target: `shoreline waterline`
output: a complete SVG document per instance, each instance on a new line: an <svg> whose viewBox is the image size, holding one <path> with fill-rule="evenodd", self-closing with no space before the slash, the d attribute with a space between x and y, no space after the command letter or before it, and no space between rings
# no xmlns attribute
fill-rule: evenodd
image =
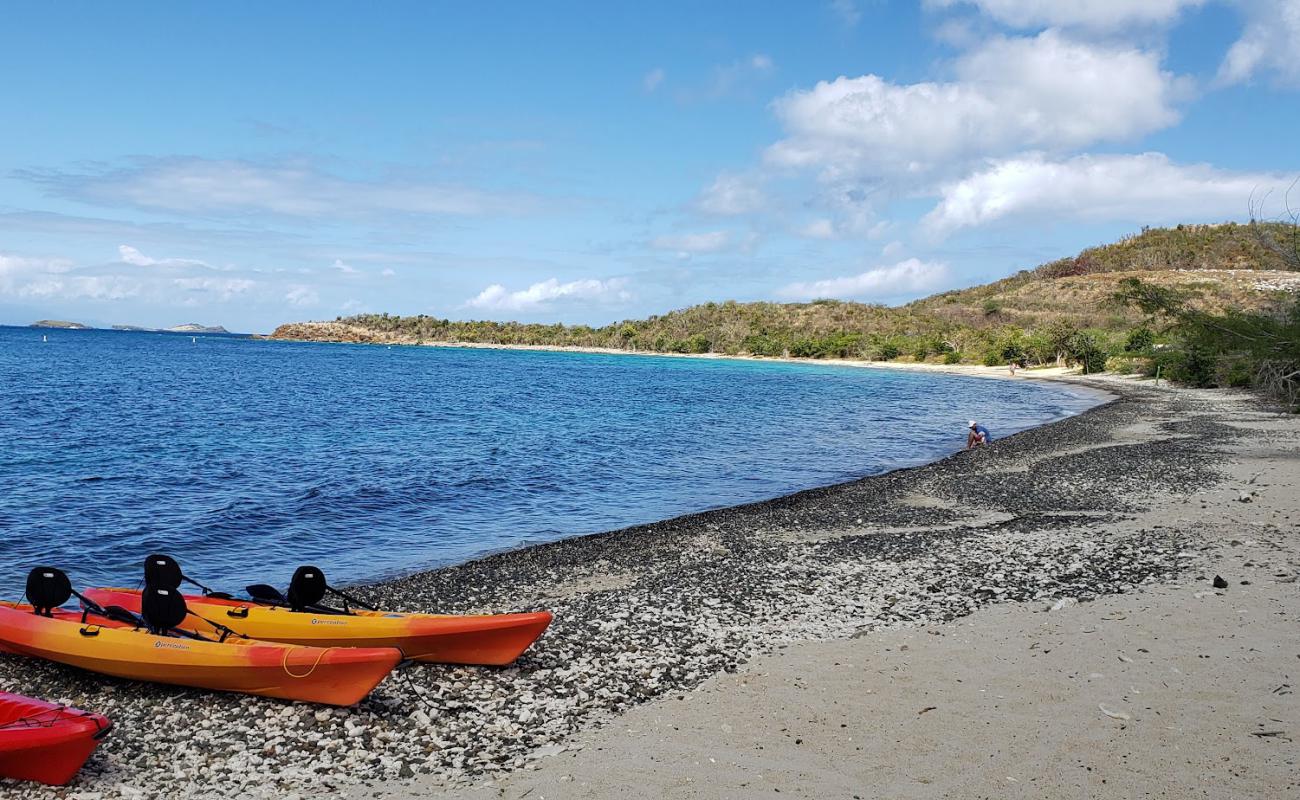
<svg viewBox="0 0 1300 800"><path fill-rule="evenodd" d="M445 563L394 571L371 579L349 582L349 588L381 589L388 584L467 565L488 559L522 553L534 548L540 548L571 541L597 537L611 537L653 529L657 527L687 523L713 515L748 511L771 505L797 501L804 496L828 492L942 463L971 451L959 450L929 459L890 468L845 480L742 503L702 509L631 525L586 533L576 533L550 540L523 543L480 552ZM1095 412L1126 397L1122 390L1083 383L1085 377L1063 370L1057 374L1036 379L1054 385L1065 384L1096 399L1095 404L1076 412L1055 418L995 440L1002 441ZM974 377L1018 379L1009 376L983 375ZM870 366L870 361L845 366ZM697 357L690 354L675 354L682 357ZM805 363L799 360L785 360L795 363Z"/></svg>

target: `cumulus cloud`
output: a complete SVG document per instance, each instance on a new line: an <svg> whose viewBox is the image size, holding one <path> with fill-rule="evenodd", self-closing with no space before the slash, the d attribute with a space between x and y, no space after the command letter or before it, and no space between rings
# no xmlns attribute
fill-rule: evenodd
<svg viewBox="0 0 1300 800"><path fill-rule="evenodd" d="M1184 9L1203 5L1207 0L926 0L926 5L933 8L948 8L956 6L975 6L984 14L1010 27L1031 28L1044 26L1063 27L1081 27L1099 30L1112 30L1134 25L1166 24L1173 21Z"/></svg>
<svg viewBox="0 0 1300 800"><path fill-rule="evenodd" d="M777 290L777 295L785 299L798 300L809 300L821 298L876 300L895 298L932 291L943 285L949 279L949 271L945 264L937 262L926 262L913 258L887 266L876 267L855 275L789 284Z"/></svg>
<svg viewBox="0 0 1300 800"><path fill-rule="evenodd" d="M603 280L595 279L586 279L563 283L554 277L546 281L535 283L525 289L511 292L502 284L492 284L464 304L471 308L496 311L530 311L541 310L563 302L611 303L629 301L632 296L626 287L626 279L616 278Z"/></svg>
<svg viewBox="0 0 1300 800"><path fill-rule="evenodd" d="M360 271L340 259L336 259L331 266L331 268L344 274L351 275L359 274Z"/></svg>
<svg viewBox="0 0 1300 800"><path fill-rule="evenodd" d="M955 62L956 81L897 84L875 75L821 82L811 89L788 94L773 105L789 136L768 148L766 159L776 166L819 168L829 180L856 175L926 175L937 168L983 157L1005 155L1028 148L1067 150L1098 142L1129 139L1172 125L1180 118L1175 106L1187 85L1161 69L1158 55L1131 47L1075 41L1052 29L1033 37L995 38Z"/></svg>
<svg viewBox="0 0 1300 800"><path fill-rule="evenodd" d="M1300 59L1296 58L1300 50L1300 0L1245 0L1242 5L1247 21L1242 35L1230 48L1219 70L1218 83L1233 84L1248 80L1263 71L1271 71L1281 83L1300 86Z"/></svg>
<svg viewBox="0 0 1300 800"><path fill-rule="evenodd" d="M761 187L755 178L727 173L718 176L711 185L702 192L697 202L699 209L709 214L724 216L742 215L759 211L766 207L767 200Z"/></svg>
<svg viewBox="0 0 1300 800"><path fill-rule="evenodd" d="M943 187L940 203L922 220L925 228L940 234L1018 215L1043 215L1092 221L1135 220L1154 223L1193 220L1218 220L1245 215L1250 197L1264 189L1285 184L1281 176L1262 173L1243 173L1221 170L1205 164L1178 165L1159 152L1136 155L1083 155L1055 162L1039 154L993 162L986 169Z"/></svg>
<svg viewBox="0 0 1300 800"><path fill-rule="evenodd" d="M651 245L657 249L674 251L691 254L713 253L725 250L732 244L732 237L730 232L723 230L706 232L672 235L662 235L655 238L651 241Z"/></svg>
<svg viewBox="0 0 1300 800"><path fill-rule="evenodd" d="M314 219L383 218L398 215L434 216L518 213L530 210L536 205L531 197L491 192L462 186L414 181L405 179L359 180L330 174L303 163L261 164L248 161L175 157L136 160L123 167L78 173L55 170L19 170L13 175L44 187L53 194L88 203L113 207L126 206L200 216L253 216L261 214Z"/></svg>
<svg viewBox="0 0 1300 800"><path fill-rule="evenodd" d="M0 254L0 296L63 301L77 300L110 301L138 298L169 305L180 303L188 305L228 301L248 294L258 287L258 282L245 278L213 276L211 272L191 277L175 270L130 270L123 267L190 266L203 263L176 259L153 259L126 245L120 248L121 261L81 267L71 260L62 258L32 258Z"/></svg>

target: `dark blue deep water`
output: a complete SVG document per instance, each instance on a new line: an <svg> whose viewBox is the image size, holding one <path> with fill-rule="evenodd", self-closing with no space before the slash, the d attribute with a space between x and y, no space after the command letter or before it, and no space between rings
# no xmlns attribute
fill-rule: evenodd
<svg viewBox="0 0 1300 800"><path fill-rule="evenodd" d="M967 417L979 418L997 437L1077 412L1098 402L1083 392L1040 384L832 366L560 353L283 343L229 337L0 327L0 596L17 597L27 570L36 563L62 566L79 586L136 583L142 557L153 550L173 553L190 574L227 589L256 581L285 585L295 564L313 562L342 584L459 561L481 553L777 496L935 459L963 447Z"/></svg>

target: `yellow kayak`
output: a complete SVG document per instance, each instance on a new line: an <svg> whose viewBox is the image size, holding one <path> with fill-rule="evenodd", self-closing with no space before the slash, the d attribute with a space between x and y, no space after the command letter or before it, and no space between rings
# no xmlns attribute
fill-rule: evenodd
<svg viewBox="0 0 1300 800"><path fill-rule="evenodd" d="M155 554L145 559L145 591L157 587L176 591L183 580L203 589L203 595L183 595L186 604L194 613L183 622L187 629L208 637L227 625L254 639L319 647L396 647L406 659L430 662L478 665L505 665L513 662L547 629L553 618L549 611L484 615L447 615L393 612L374 609L326 583L323 571L311 566L300 567L294 574L286 595L265 584L247 587L253 599L243 600L212 591L182 573L180 566L167 555ZM119 607L138 614L141 608L141 592L132 589L110 588L87 590L86 597L105 608ZM343 600L342 610L320 604L328 592Z"/></svg>

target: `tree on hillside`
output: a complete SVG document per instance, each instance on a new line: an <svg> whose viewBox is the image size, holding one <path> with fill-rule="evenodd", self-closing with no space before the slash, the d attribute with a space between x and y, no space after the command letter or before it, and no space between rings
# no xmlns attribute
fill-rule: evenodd
<svg viewBox="0 0 1300 800"><path fill-rule="evenodd" d="M1251 229L1262 246L1282 259L1289 269L1300 271L1300 212L1293 207L1291 200L1292 192L1300 182L1298 177L1287 189L1283 197L1284 210L1280 216L1271 221L1282 223L1282 230L1277 232L1276 227L1262 224L1263 207L1270 193L1266 192L1257 199L1252 196L1250 206Z"/></svg>
<svg viewBox="0 0 1300 800"><path fill-rule="evenodd" d="M1163 324L1165 332L1175 340L1177 347L1161 353L1159 358L1169 377L1200 386L1251 385L1295 408L1300 405L1300 298L1294 298L1272 311L1253 312L1233 310L1215 314L1188 305L1192 292L1153 285L1136 278L1125 278L1115 296L1116 301L1140 309L1153 324Z"/></svg>

